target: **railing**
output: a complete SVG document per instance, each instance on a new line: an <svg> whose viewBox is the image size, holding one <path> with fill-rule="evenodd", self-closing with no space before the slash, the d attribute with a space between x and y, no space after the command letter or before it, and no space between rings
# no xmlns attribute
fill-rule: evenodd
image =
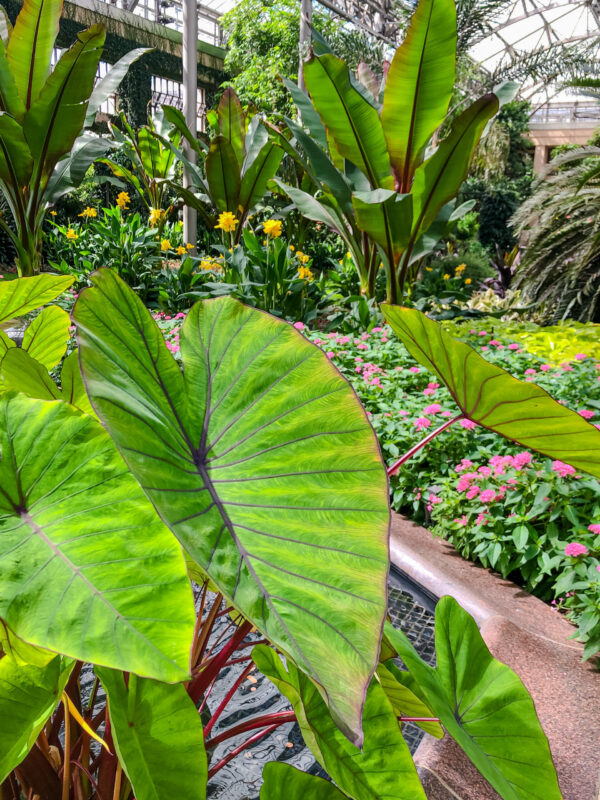
<svg viewBox="0 0 600 800"><path fill-rule="evenodd" d="M548 104L535 111L530 118L530 123L534 126L571 126L575 125L582 126L587 124L592 126L600 123L600 103L589 100L566 103Z"/></svg>

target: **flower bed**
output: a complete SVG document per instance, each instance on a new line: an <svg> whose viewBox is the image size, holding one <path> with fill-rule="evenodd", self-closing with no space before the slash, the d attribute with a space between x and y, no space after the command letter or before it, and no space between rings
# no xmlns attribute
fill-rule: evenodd
<svg viewBox="0 0 600 800"><path fill-rule="evenodd" d="M523 451L517 445L467 420L460 420L413 456L408 467L390 479L392 508L426 524L453 543L461 554L516 580L533 593L567 611L586 643L586 657L600 650L600 483L594 478L578 474L571 466ZM450 393L414 360L387 326L354 336L308 330L301 322L295 326L320 347L351 383L362 402L378 436L385 459L389 464L458 412ZM591 421L600 420L600 363L583 353L557 367L528 352L516 341L498 339L489 325L470 328L465 339L489 359L523 380L533 381ZM173 317L157 314L171 352L179 350L179 327L185 314Z"/></svg>

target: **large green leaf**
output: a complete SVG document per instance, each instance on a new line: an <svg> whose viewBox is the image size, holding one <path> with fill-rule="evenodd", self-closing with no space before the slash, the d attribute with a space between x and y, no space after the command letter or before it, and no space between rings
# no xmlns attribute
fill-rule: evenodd
<svg viewBox="0 0 600 800"><path fill-rule="evenodd" d="M229 141L222 136L217 136L211 141L210 149L205 161L206 176L211 197L218 212L229 211L237 215L238 209L238 199L240 187L240 166L234 151Z"/></svg>
<svg viewBox="0 0 600 800"><path fill-rule="evenodd" d="M201 717L182 684L171 685L130 675L127 686L122 672L95 667L95 670L107 694L112 736L119 759L132 785L134 793L139 800L180 800L205 797L207 777L207 763Z"/></svg>
<svg viewBox="0 0 600 800"><path fill-rule="evenodd" d="M47 665L42 667L20 664L11 657L7 656L0 659L0 783L2 783L10 772L21 763L33 745L38 735L60 700L61 694L67 681L74 662L66 661L59 656L54 657Z"/></svg>
<svg viewBox="0 0 600 800"><path fill-rule="evenodd" d="M87 108L85 120L85 128L93 125L97 113L102 105L111 95L115 93L129 69L130 66L142 57L146 53L151 52L151 48L140 48L133 49L120 58L98 82L95 86L90 96Z"/></svg>
<svg viewBox="0 0 600 800"><path fill-rule="evenodd" d="M365 174L373 188L393 188L393 178L383 130L377 111L351 83L347 66L344 61L328 53L319 57L313 56L304 65L305 81L315 107L341 155L353 163Z"/></svg>
<svg viewBox="0 0 600 800"><path fill-rule="evenodd" d="M9 337L0 328L0 365L4 356L8 350L16 347L16 343Z"/></svg>
<svg viewBox="0 0 600 800"><path fill-rule="evenodd" d="M271 762L266 764L263 770L263 783L260 793L260 800L319 800L343 800L347 797L330 782L322 778L303 772L288 764L277 762Z"/></svg>
<svg viewBox="0 0 600 800"><path fill-rule="evenodd" d="M24 350L20 348L12 348L5 355L0 363L0 376L1 380L0 391L15 390L35 399L48 400L61 399L61 393L44 366L33 358Z"/></svg>
<svg viewBox="0 0 600 800"><path fill-rule="evenodd" d="M47 78L55 40L58 34L60 17L62 12L62 0L24 0L7 46L7 58L21 98L28 109L37 98Z"/></svg>
<svg viewBox="0 0 600 800"><path fill-rule="evenodd" d="M23 121L23 129L32 154L39 165L39 175L46 178L51 174L59 158L69 152L84 124L88 98L92 90L105 38L105 28L101 25L93 25L88 29L79 33L77 42L63 54L38 97L28 110Z"/></svg>
<svg viewBox="0 0 600 800"><path fill-rule="evenodd" d="M275 175L284 154L283 150L272 142L267 142L258 153L256 157L247 167L244 172L241 183L239 195L239 204L245 213L250 211L264 196L267 190L267 184Z"/></svg>
<svg viewBox="0 0 600 800"><path fill-rule="evenodd" d="M93 275L94 288L82 291L74 312L83 374L91 402L144 489L184 547L240 611L325 688L332 711L349 736L359 740L361 705L377 659L380 628L385 611L388 510L387 488L376 439L352 390L326 357L288 324L227 297L197 303L189 313L181 335L184 375L166 347L161 332L137 296L111 271L101 270Z"/></svg>
<svg viewBox="0 0 600 800"><path fill-rule="evenodd" d="M229 86L223 93L219 102L217 110L220 133L230 144L236 156L239 165L243 164L244 156L244 144L246 125L245 115L241 104L234 90Z"/></svg>
<svg viewBox="0 0 600 800"><path fill-rule="evenodd" d="M491 430L554 459L561 460L600 478L600 431L577 413L560 404L534 383L521 381L511 375L502 368L487 361L469 345L453 338L438 324L417 310L382 304L382 309L386 319L414 358L438 376L445 385L466 417Z"/></svg>
<svg viewBox="0 0 600 800"><path fill-rule="evenodd" d="M386 664L379 664L376 673L377 677L397 716L421 718L431 718L426 721L422 721L415 723L424 730L437 738L443 738L444 732L439 722L431 721L435 716L427 705L415 693L406 683L405 676L410 675L400 671L392 661Z"/></svg>
<svg viewBox="0 0 600 800"><path fill-rule="evenodd" d="M0 112L0 178L8 187L13 189L13 195L20 196L23 186L27 185L33 169L33 160L21 126L13 117L4 112Z"/></svg>
<svg viewBox="0 0 600 800"><path fill-rule="evenodd" d="M22 346L25 351L49 370L56 366L65 354L69 337L70 320L68 313L55 304L44 309L30 324L25 331Z"/></svg>
<svg viewBox="0 0 600 800"><path fill-rule="evenodd" d="M61 399L79 409L88 415L95 416L95 412L93 410L86 392L85 387L79 366L78 356L78 352L74 351L63 362L61 374L61 383L62 395Z"/></svg>
<svg viewBox="0 0 600 800"><path fill-rule="evenodd" d="M17 636L32 644L76 658L168 681L185 680L189 671L189 654L194 624L193 600L180 547L158 518L127 470L104 429L94 420L70 408L66 403L35 400L10 392L0 399L0 616Z"/></svg>
<svg viewBox="0 0 600 800"><path fill-rule="evenodd" d="M13 29L12 24L4 8L0 5L0 41L4 44L5 48L12 33Z"/></svg>
<svg viewBox="0 0 600 800"><path fill-rule="evenodd" d="M437 604L435 633L437 668L432 668L421 659L404 633L386 623L386 634L418 684L430 705L450 735L454 738L481 773L505 800L562 800L547 740L538 720L532 699L519 678L510 668L493 658L485 644L474 621L451 596L445 596Z"/></svg>
<svg viewBox="0 0 600 800"><path fill-rule="evenodd" d="M284 84L290 93L294 102L300 113L302 123L308 130L315 141L323 150L327 150L328 145L326 129L307 94L298 87L296 83L285 77L282 78Z"/></svg>
<svg viewBox="0 0 600 800"><path fill-rule="evenodd" d="M152 179L160 179L165 177L165 168L167 165L163 156L164 152L160 141L151 131L148 127L142 127L137 131L138 151L142 166L147 176ZM173 154L168 151L168 155L173 159Z"/></svg>
<svg viewBox="0 0 600 800"><path fill-rule="evenodd" d="M400 191L406 192L410 190L411 178L431 137L445 118L454 87L456 47L456 10L454 0L419 0L404 41L396 51L387 75L381 119L391 161Z"/></svg>
<svg viewBox="0 0 600 800"><path fill-rule="evenodd" d="M12 115L17 121L21 121L25 113L25 105L19 93L15 79L10 69L10 66L6 54L5 45L0 36L0 110L5 111ZM1 28L5 13L4 10L0 6L0 26Z"/></svg>
<svg viewBox="0 0 600 800"><path fill-rule="evenodd" d="M364 743L361 750L354 746L337 729L317 688L292 662L288 662L289 672L285 669L279 656L269 647L259 645L253 649L253 659L260 670L273 682L292 704L306 744L342 791L356 800L397 800L404 797L413 800L425 800L425 795L418 778L413 760L390 702L376 679L372 681L367 693L363 714Z"/></svg>
<svg viewBox="0 0 600 800"><path fill-rule="evenodd" d="M349 233L343 220L329 205L326 205L312 195L300 189L284 184L281 180L276 179L277 184L290 198L294 204L304 216L311 220L324 223L344 237Z"/></svg>
<svg viewBox="0 0 600 800"><path fill-rule="evenodd" d="M353 196L352 201L358 226L383 248L391 264L396 265L401 254L409 242L412 223L412 194L398 194L392 190L378 189L370 192L356 192Z"/></svg>
<svg viewBox="0 0 600 800"><path fill-rule="evenodd" d="M467 175L474 151L486 124L498 111L498 101L495 95L487 94L480 98L470 106L454 121L449 135L443 140L434 154L417 168L411 190L413 197L413 238L415 239L433 222L441 208L456 195Z"/></svg>
<svg viewBox="0 0 600 800"><path fill-rule="evenodd" d="M74 280L74 276L60 276L48 274L43 274L33 277L19 278L12 281L0 281L0 324L21 316L52 301L70 286Z"/></svg>

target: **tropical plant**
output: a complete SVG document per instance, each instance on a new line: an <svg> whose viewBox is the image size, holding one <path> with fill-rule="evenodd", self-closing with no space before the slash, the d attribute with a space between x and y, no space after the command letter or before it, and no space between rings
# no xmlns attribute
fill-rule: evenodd
<svg viewBox="0 0 600 800"><path fill-rule="evenodd" d="M147 125L134 130L123 112L119 115L119 125L113 123L109 125L113 137L119 148L119 152L123 154L131 165L131 170L109 158L100 158L96 160L110 167L114 175L127 181L133 187L148 209L150 224L157 229L157 234L161 236L165 224L174 210L172 202L165 208L178 163L175 150L181 144L182 134L166 118L161 109L153 115L149 113Z"/></svg>
<svg viewBox="0 0 600 800"><path fill-rule="evenodd" d="M225 89L216 111L209 112L208 118L212 128L216 133L208 146L201 140L197 139L187 127L181 113L177 109L164 107L166 118L174 124L204 163L204 169L189 162L180 149L176 151L178 156L188 167L192 180L192 186L188 188L173 185L186 204L198 210L204 217L210 227L220 227L226 232L232 232L232 244L238 243L250 215L262 201L283 157L283 150L270 140L267 131L258 116L253 116L249 110L245 111L233 89ZM216 220L225 214L225 226Z"/></svg>
<svg viewBox="0 0 600 800"><path fill-rule="evenodd" d="M352 209L358 228L376 244L387 274L388 298L393 304L401 298L414 265L444 234L453 214L453 202L467 173L471 158L485 126L498 109L498 100L492 93L479 99L454 119L450 132L431 154L428 150L447 113L455 80L456 14L454 0L421 0L415 12L405 40L396 53L387 73L384 91L368 67L360 68L358 81L351 76L343 61L317 47L304 66L304 77L316 114L305 120L314 138L327 142L327 149L319 153L324 183L335 179L334 203L327 194L324 203L296 190L289 195L304 213L332 225L332 215L340 217L340 208ZM333 173L326 163L337 165ZM321 125L318 136L312 128ZM474 207L472 203L460 213Z"/></svg>
<svg viewBox="0 0 600 800"><path fill-rule="evenodd" d="M4 10L0 8L0 25L2 32L0 44L0 189L10 209L15 229L0 217L0 225L10 238L16 250L19 275L28 276L40 271L42 227L47 207L58 197L80 183L93 160L109 148L106 140L89 136L81 137L84 127L91 124L100 105L115 89L131 63L146 51L141 49L130 51L92 91L105 37L104 26L96 24L78 34L77 42L61 56L53 71L49 71L62 8L62 0L25 0L13 29Z"/></svg>
<svg viewBox="0 0 600 800"><path fill-rule="evenodd" d="M559 156L551 162L546 172L536 183L531 196L515 213L512 223L518 236L526 237L527 243L514 279L514 286L521 289L527 300L546 305L547 315L555 321L571 318L583 322L600 322L600 148L586 147Z"/></svg>

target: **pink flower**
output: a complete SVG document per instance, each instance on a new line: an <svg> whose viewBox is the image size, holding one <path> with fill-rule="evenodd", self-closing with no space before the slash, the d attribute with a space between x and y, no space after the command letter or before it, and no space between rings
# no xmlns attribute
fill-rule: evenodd
<svg viewBox="0 0 600 800"><path fill-rule="evenodd" d="M573 371L573 367L567 362L562 362L560 366L563 371Z"/></svg>
<svg viewBox="0 0 600 800"><path fill-rule="evenodd" d="M580 361L582 361L586 359L586 354L580 353L579 353L575 355L575 360Z"/></svg>
<svg viewBox="0 0 600 800"><path fill-rule="evenodd" d="M419 417L415 420L414 424L418 431L424 429L422 428L427 428L431 426L431 420L425 417Z"/></svg>
<svg viewBox="0 0 600 800"><path fill-rule="evenodd" d="M478 333L479 336L487 336L487 332L484 330Z"/></svg>
<svg viewBox="0 0 600 800"><path fill-rule="evenodd" d="M526 370L525 371L524 375L535 375L537 370L530 368Z"/></svg>
<svg viewBox="0 0 600 800"><path fill-rule="evenodd" d="M293 326L296 329L301 331L305 329L305 324L300 321L297 322L293 324Z"/></svg>
<svg viewBox="0 0 600 800"><path fill-rule="evenodd" d="M441 405L437 403L436 403L429 405L424 408L423 411L424 414L436 414L440 412L441 410Z"/></svg>
<svg viewBox="0 0 600 800"><path fill-rule="evenodd" d="M573 542L568 544L565 548L565 555L570 556L579 557L577 556L587 555L588 552L587 547L577 542Z"/></svg>
<svg viewBox="0 0 600 800"><path fill-rule="evenodd" d="M485 352L489 350L489 347L487 346L482 346L481 349L481 351Z"/></svg>
<svg viewBox="0 0 600 800"><path fill-rule="evenodd" d="M496 495L494 491L490 489L481 492L480 496L480 500L485 503L489 503L493 501Z"/></svg>
<svg viewBox="0 0 600 800"><path fill-rule="evenodd" d="M423 394L426 396L429 396L435 394L435 389L428 387L423 390Z"/></svg>
<svg viewBox="0 0 600 800"><path fill-rule="evenodd" d="M442 411L441 414L441 416L446 417L452 417L452 413L449 411Z"/></svg>
<svg viewBox="0 0 600 800"><path fill-rule="evenodd" d="M417 367L410 367L410 369L409 371L415 374L418 374L420 371L421 370Z"/></svg>
<svg viewBox="0 0 600 800"><path fill-rule="evenodd" d="M480 513L476 519L476 525L483 525L487 524L487 520L485 514L486 513Z"/></svg>
<svg viewBox="0 0 600 800"><path fill-rule="evenodd" d="M463 458L460 464L455 467L455 471L460 473L469 468L473 466L473 462L467 459Z"/></svg>
<svg viewBox="0 0 600 800"><path fill-rule="evenodd" d="M470 487L466 493L466 498L469 500L473 499L476 497L480 490L478 486L475 485Z"/></svg>
<svg viewBox="0 0 600 800"><path fill-rule="evenodd" d="M485 466L480 466L477 471L481 474L487 477L491 475L491 470L489 467Z"/></svg>
<svg viewBox="0 0 600 800"><path fill-rule="evenodd" d="M410 413L406 410L401 410L397 413L401 416L408 416L409 414Z"/></svg>
<svg viewBox="0 0 600 800"><path fill-rule="evenodd" d="M546 372L551 370L552 369L551 365L547 364L542 364L540 367L541 371Z"/></svg>
<svg viewBox="0 0 600 800"><path fill-rule="evenodd" d="M532 457L531 453L525 451L517 454L513 459L513 465L516 469L520 469L525 466L532 462Z"/></svg>
<svg viewBox="0 0 600 800"><path fill-rule="evenodd" d="M331 359L334 357L335 353L332 351L327 351L326 354L327 358Z"/></svg>
<svg viewBox="0 0 600 800"><path fill-rule="evenodd" d="M508 349L511 350L517 350L519 349L519 345L516 343L511 343L508 345Z"/></svg>
<svg viewBox="0 0 600 800"><path fill-rule="evenodd" d="M459 421L459 425L464 428L468 430L471 430L477 427L477 423L476 423L471 420L464 418L460 420Z"/></svg>
<svg viewBox="0 0 600 800"><path fill-rule="evenodd" d="M368 349L368 345L367 345L363 343L357 345L357 349L362 350L366 350Z"/></svg>
<svg viewBox="0 0 600 800"><path fill-rule="evenodd" d="M552 469L561 477L565 477L568 475L575 475L575 469L570 465L563 462L559 460L555 460L552 465Z"/></svg>
<svg viewBox="0 0 600 800"><path fill-rule="evenodd" d="M429 382L427 388L434 389L435 389L439 388L440 384L435 382Z"/></svg>
<svg viewBox="0 0 600 800"><path fill-rule="evenodd" d="M588 526L588 530L595 534L600 534L600 524L591 524Z"/></svg>
<svg viewBox="0 0 600 800"><path fill-rule="evenodd" d="M430 492L429 497L429 502L433 505L443 502L441 498Z"/></svg>
<svg viewBox="0 0 600 800"><path fill-rule="evenodd" d="M321 344L322 343L322 339L318 338L314 338L316 339L313 339L313 343L317 345Z"/></svg>
<svg viewBox="0 0 600 800"><path fill-rule="evenodd" d="M462 515L461 517L457 518L454 519L454 523L458 524L462 526L466 526L467 524L467 519L466 515Z"/></svg>
<svg viewBox="0 0 600 800"><path fill-rule="evenodd" d="M594 416L594 412L590 410L584 409L580 409L578 412L579 415L588 420L592 418Z"/></svg>
<svg viewBox="0 0 600 800"><path fill-rule="evenodd" d="M497 346L501 344L500 343L498 340L494 339L492 339L491 341L490 339L489 345L493 346Z"/></svg>
<svg viewBox="0 0 600 800"><path fill-rule="evenodd" d="M373 333L380 332L384 330L383 327L374 327L372 330Z"/></svg>

